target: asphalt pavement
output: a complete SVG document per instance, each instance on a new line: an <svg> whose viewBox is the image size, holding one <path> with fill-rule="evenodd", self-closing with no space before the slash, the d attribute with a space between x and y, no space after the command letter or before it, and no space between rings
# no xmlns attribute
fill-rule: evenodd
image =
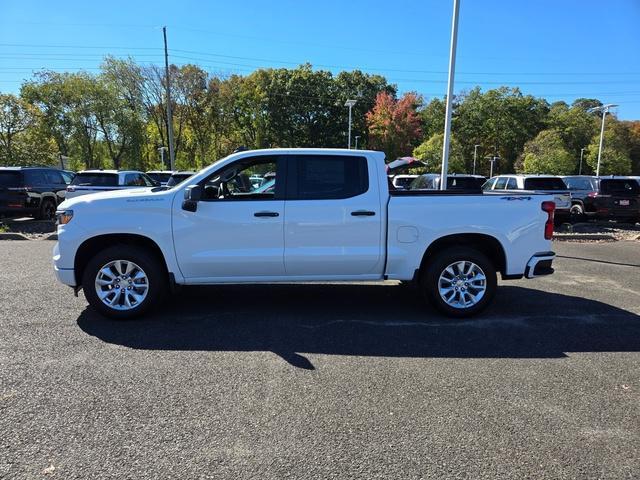
<svg viewBox="0 0 640 480"><path fill-rule="evenodd" d="M474 320L450 321L424 305L418 290L392 283L362 285L316 284L185 288L150 319L122 322L105 320L88 309L82 294L76 299L70 289L56 283L50 264L51 241L0 241L0 478L181 478L278 479L609 478L640 478L640 242L556 243L556 274L545 278L502 283L492 307Z"/></svg>

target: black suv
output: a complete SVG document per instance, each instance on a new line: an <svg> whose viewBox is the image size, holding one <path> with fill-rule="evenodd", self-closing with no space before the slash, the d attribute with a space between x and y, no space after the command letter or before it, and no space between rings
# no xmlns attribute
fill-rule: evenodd
<svg viewBox="0 0 640 480"><path fill-rule="evenodd" d="M563 178L572 195L572 203L571 212L573 216L585 216L598 219L614 219L634 223L639 220L640 212L640 184L632 178L614 177L567 176Z"/></svg>
<svg viewBox="0 0 640 480"><path fill-rule="evenodd" d="M51 220L55 218L55 212L58 204L63 202L67 186L73 178L74 174L67 171L46 167L0 167L0 216L31 216L37 219Z"/></svg>

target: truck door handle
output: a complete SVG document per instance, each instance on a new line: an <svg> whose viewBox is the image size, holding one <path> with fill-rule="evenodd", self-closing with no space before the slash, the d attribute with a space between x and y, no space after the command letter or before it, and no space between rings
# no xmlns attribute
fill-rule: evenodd
<svg viewBox="0 0 640 480"><path fill-rule="evenodd" d="M376 212L372 211L358 210L359 211L355 211L351 212L351 215L354 216L374 216Z"/></svg>
<svg viewBox="0 0 640 480"><path fill-rule="evenodd" d="M280 213L276 212L266 211L261 211L259 212L255 212L254 215L256 217L278 217Z"/></svg>

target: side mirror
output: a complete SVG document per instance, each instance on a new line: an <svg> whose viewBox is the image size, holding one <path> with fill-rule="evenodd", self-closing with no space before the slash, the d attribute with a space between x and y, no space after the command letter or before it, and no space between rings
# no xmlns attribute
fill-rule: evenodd
<svg viewBox="0 0 640 480"><path fill-rule="evenodd" d="M198 185L190 185L185 189L184 194L184 200L182 204L182 209L187 211L194 212L197 210L197 204L200 200L202 195L202 188Z"/></svg>

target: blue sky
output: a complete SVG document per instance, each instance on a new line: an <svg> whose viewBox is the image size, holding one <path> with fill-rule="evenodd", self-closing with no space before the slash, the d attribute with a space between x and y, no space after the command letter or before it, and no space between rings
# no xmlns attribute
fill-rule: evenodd
<svg viewBox="0 0 640 480"><path fill-rule="evenodd" d="M291 67L304 62L333 71L356 68L384 75L402 91L416 90L428 98L445 94L452 9L452 0L374 1L209 1L115 1L104 2L3 0L0 18L0 92L17 92L20 84L34 70L43 69L96 71L102 55L133 56L140 62L162 62L162 25L167 25L172 63L197 63L215 73L247 73L258 67ZM620 103L617 113L621 119L640 119L640 0L461 0L455 92L479 85L485 89L501 85L520 86L524 92L546 97L550 102L592 96L608 103Z"/></svg>

